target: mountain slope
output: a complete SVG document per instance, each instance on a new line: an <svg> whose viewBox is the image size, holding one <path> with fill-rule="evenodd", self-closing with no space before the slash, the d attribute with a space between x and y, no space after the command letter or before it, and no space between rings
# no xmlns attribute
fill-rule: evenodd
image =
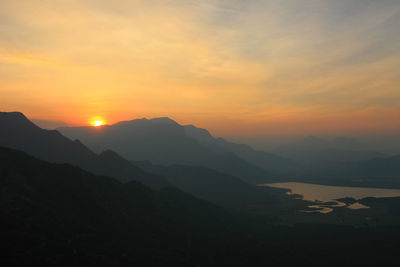
<svg viewBox="0 0 400 267"><path fill-rule="evenodd" d="M331 162L326 164L308 168L305 176L304 181L314 183L348 186L388 188L400 188L400 155L387 157L381 157L368 160L345 162Z"/></svg>
<svg viewBox="0 0 400 267"><path fill-rule="evenodd" d="M78 138L94 150L99 151L106 149L111 149L119 153L126 158L134 161L149 160L155 164L162 164L167 165L174 164L193 165L204 166L239 177L247 182L254 183L265 183L278 176L242 158L232 151L224 150L216 150L202 144L197 140L188 135L184 127L169 118L157 118L152 120L142 119L122 122L111 125L105 126L100 129L91 127L76 127L58 128L62 133L71 138Z"/></svg>
<svg viewBox="0 0 400 267"><path fill-rule="evenodd" d="M164 178L148 174L115 154L111 155L111 151L99 156L77 140L73 141L54 130L45 130L40 128L27 119L22 113L14 112L7 113L2 111L0 114L0 146L8 147L24 151L41 159L53 162L74 164L94 173L104 175L109 175L124 181L136 180L157 188L168 185Z"/></svg>
<svg viewBox="0 0 400 267"><path fill-rule="evenodd" d="M387 177L398 178L400 181L400 154L395 156L380 158L378 158L372 159L362 163L362 166L364 170L365 168L366 175L370 177Z"/></svg>
<svg viewBox="0 0 400 267"><path fill-rule="evenodd" d="M216 138L211 135L206 129L202 129L191 125L185 125L184 128L186 133L190 136L196 140L201 144L217 152L222 153L234 153L238 156L255 165L266 170L272 171L276 173L287 175L294 173L297 167L295 163L288 159L274 154L259 150L256 150L245 144L239 144L228 141L222 138Z"/></svg>
<svg viewBox="0 0 400 267"><path fill-rule="evenodd" d="M209 201L227 208L238 210L244 210L253 205L263 203L265 207L277 204L279 200L270 192L276 190L272 188L260 187L249 184L234 176L216 171L210 168L198 166L178 165L163 166L151 164L150 162L134 162L134 164L150 172L159 174L164 176L171 184L184 191L202 199Z"/></svg>

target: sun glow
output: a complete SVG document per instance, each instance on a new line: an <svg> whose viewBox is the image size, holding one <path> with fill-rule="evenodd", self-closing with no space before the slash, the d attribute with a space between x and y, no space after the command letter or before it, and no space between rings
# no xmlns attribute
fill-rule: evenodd
<svg viewBox="0 0 400 267"><path fill-rule="evenodd" d="M101 118L95 117L97 118L93 118L90 122L91 125L95 127L99 127L105 125L105 121Z"/></svg>

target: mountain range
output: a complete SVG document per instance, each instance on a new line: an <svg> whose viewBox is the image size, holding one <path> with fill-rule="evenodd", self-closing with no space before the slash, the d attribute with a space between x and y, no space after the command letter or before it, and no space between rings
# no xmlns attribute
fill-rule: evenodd
<svg viewBox="0 0 400 267"><path fill-rule="evenodd" d="M9 113L1 112L0 117L0 145L24 151L41 159L61 163L68 163L79 166L96 174L112 176L123 182L137 180L156 189L172 185L199 196L204 195L210 196L208 192L212 192L211 185L200 194L192 187L178 181L179 167L186 177L185 183L202 181L203 184L210 177L219 177L220 181L226 181L227 177L231 179L224 190L221 182L218 190L222 193L234 194L238 178L248 184L255 184L279 181L309 181L332 184L387 187L396 187L400 185L397 181L400 176L396 156L389 157L369 150L362 144L353 139L345 138L329 141L314 137L307 138L302 142L298 143L292 151L309 151L315 159L304 157L308 163L297 162L271 153L255 150L246 145L238 144L214 137L206 130L190 125L183 126L168 118L142 119L127 121L100 127L73 127L50 130L41 129L25 117L22 113L14 112ZM149 161L153 168L139 167L139 162ZM166 178L162 171L163 167L166 174L177 172L175 177ZM197 167L203 173L210 173L201 176L194 171ZM174 165L170 171L166 171L170 165ZM348 150L354 151L349 157ZM348 158L339 156L344 153ZM216 200L212 196L208 200ZM318 151L322 153L327 156L320 155Z"/></svg>
<svg viewBox="0 0 400 267"><path fill-rule="evenodd" d="M114 150L130 160L135 161L148 160L155 164L167 165L174 164L204 166L225 173L239 177L247 182L256 184L272 181L293 168L293 162L282 157L261 151L257 151L246 145L232 143L220 138L215 138L206 130L189 125L183 126L168 118L157 118L153 119L140 119L122 122L97 128L91 127L69 127L57 128L62 133L72 139L79 139L95 151L110 149Z"/></svg>
<svg viewBox="0 0 400 267"><path fill-rule="evenodd" d="M72 141L59 132L41 129L26 118L22 113L0 113L0 246L4 255L0 259L1 266L26 266L30 265L51 266L232 266L336 266L340 265L387 266L397 258L400 229L383 223L377 227L380 217L365 210L357 211L358 217L353 217L353 211L343 208L333 215L307 214L300 212L306 202L285 195L283 190L255 187L244 178L207 166L208 161L176 165L175 160L183 158L186 151L191 163L208 155L219 164L226 155L232 155L238 163L264 172L264 169L244 159L245 153L288 162L284 159L223 140L215 139L201 129L180 126L166 119L141 121L145 126L139 134L122 128L119 134L127 140L138 135L145 144L136 143L139 148L154 147L152 152L140 157L129 159L114 151L105 143L94 152L80 141ZM383 176L399 186L399 156L394 156L347 163L337 174L346 172L354 177L370 177L375 184ZM371 199L366 200L377 214L384 214L390 223L399 220L398 199ZM156 164L146 158L155 154L158 149L165 153ZM84 130L101 136L107 127ZM333 218L347 221L339 225L325 224ZM358 218L362 218L365 225L346 225ZM205 154L198 158L189 154L192 148ZM173 160L167 161L168 152L172 154ZM277 211L272 218L268 209ZM255 176L250 181L266 179ZM172 153L174 145L179 153ZM144 137L150 128L148 140ZM302 221L307 217L314 222ZM390 208L384 206L389 200ZM126 152L133 151L130 145ZM139 158L148 160L135 161Z"/></svg>
<svg viewBox="0 0 400 267"><path fill-rule="evenodd" d="M269 205L277 200L271 196L266 188L261 188L245 182L236 176L220 172L203 166L181 165L165 166L129 161L110 149L103 151L98 154L92 151L79 140L72 141L55 130L44 130L35 125L21 113L15 112L13 113L0 113L0 146L21 150L40 159L57 163L68 163L82 168L95 174L113 177L124 183L132 181L138 181L155 189L173 186L198 197L230 208L237 209L248 206L255 202L262 202ZM160 132L160 139L162 139L163 132ZM180 140L175 140L178 145ZM101 130L97 128L92 130ZM191 154L190 150L186 152Z"/></svg>

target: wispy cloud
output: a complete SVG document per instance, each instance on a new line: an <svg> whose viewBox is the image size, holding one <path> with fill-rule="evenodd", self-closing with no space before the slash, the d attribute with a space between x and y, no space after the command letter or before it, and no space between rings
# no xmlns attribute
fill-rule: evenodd
<svg viewBox="0 0 400 267"><path fill-rule="evenodd" d="M374 121L377 115L391 117L400 110L400 2L396 0L283 0L279 1L257 0L119 0L115 1L97 0L41 0L19 1L3 0L0 4L0 92L2 96L1 105L6 109L27 109L33 116L84 124L89 116L100 115L107 117L109 121L124 119L135 116L168 115L184 121L198 122L221 133L232 131L224 122L236 120L239 132L244 124L252 131L270 131L264 126L281 119L279 126L283 133L295 125L293 131L305 131L308 126L322 131L321 120L335 117L331 130L372 130L365 121ZM305 127L298 126L298 121L309 121ZM388 125L379 127L383 130L391 127L389 121L384 120ZM44 117L50 112L53 118ZM353 118L355 126L348 123ZM362 121L357 114L363 114Z"/></svg>

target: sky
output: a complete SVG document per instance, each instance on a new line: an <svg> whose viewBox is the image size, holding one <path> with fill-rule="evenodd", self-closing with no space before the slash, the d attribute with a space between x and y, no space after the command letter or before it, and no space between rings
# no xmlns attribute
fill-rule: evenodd
<svg viewBox="0 0 400 267"><path fill-rule="evenodd" d="M108 123L139 118L168 116L183 124L193 124L210 130L217 135L228 136L323 135L391 134L400 133L400 1L395 0L103 0L0 0L0 111L21 111L42 124L51 127L62 125L85 125L96 116L102 118Z"/></svg>

